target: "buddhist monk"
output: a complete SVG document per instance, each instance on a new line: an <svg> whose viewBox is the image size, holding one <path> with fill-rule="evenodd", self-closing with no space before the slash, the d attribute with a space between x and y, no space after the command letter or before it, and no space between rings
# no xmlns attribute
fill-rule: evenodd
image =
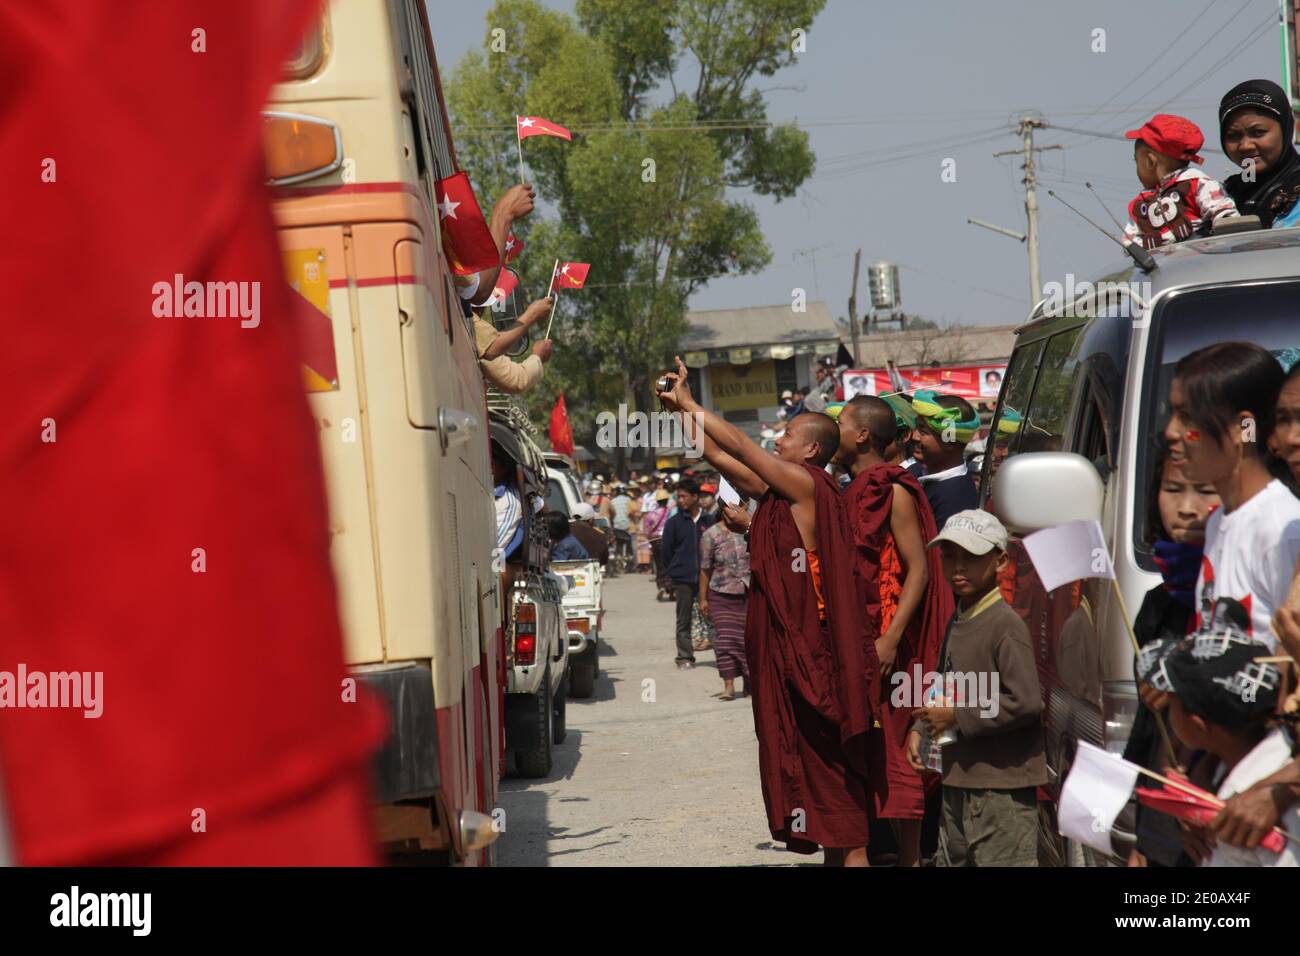
<svg viewBox="0 0 1300 956"><path fill-rule="evenodd" d="M868 740L879 693L879 665L875 655L875 634L865 626L863 585L855 575L850 531L836 484L824 469L838 446L839 428L823 413L804 413L793 418L776 444L776 455L763 450L734 426L702 408L690 393L685 366L677 359L677 373L665 376L670 387L658 395L669 410L682 412L693 440L702 440L704 456L741 494L760 500L749 526L751 586L747 611L746 637L762 787L771 834L794 852L811 853L823 846L829 865L866 866L870 795L867 779Z"/></svg>
<svg viewBox="0 0 1300 956"><path fill-rule="evenodd" d="M872 763L879 768L872 776L874 816L893 823L899 850L898 866L919 866L925 791L923 780L907 760L906 741L914 703L910 691L935 667L945 627L953 612L953 599L943 575L938 551L925 546L937 533L935 519L920 483L911 473L891 461L899 435L905 433L888 403L874 396L858 396L844 405L838 419L840 438L835 460L854 477L844 494L860 578L866 583L866 614L880 635L874 648L882 669L879 730L872 735Z"/></svg>

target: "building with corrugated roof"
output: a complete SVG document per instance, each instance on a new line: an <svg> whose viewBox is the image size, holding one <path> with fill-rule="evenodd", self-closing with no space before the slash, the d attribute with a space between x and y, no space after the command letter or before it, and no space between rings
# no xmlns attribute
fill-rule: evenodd
<svg viewBox="0 0 1300 956"><path fill-rule="evenodd" d="M759 423L776 421L781 394L815 382L813 364L824 355L834 359L840 351L840 332L824 301L807 302L805 311L795 311L790 304L741 308L693 311L687 313L688 328L681 340L682 357L691 372L691 387L705 407L756 433Z"/></svg>

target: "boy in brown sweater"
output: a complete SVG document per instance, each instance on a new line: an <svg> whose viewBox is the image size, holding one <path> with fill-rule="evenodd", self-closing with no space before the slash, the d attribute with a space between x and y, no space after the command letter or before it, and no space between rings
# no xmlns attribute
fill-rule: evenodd
<svg viewBox="0 0 1300 956"><path fill-rule="evenodd" d="M1028 630L1018 615L1000 598L997 574L1006 561L1007 532L997 518L982 510L970 509L953 514L929 546L940 546L945 574L958 602L939 656L939 674L943 679L943 698L914 711L932 739L942 741L943 812L936 866L1037 866L1036 788L1047 782L1041 723L1042 700ZM909 759L918 770L922 768L921 729L915 725L909 737Z"/></svg>

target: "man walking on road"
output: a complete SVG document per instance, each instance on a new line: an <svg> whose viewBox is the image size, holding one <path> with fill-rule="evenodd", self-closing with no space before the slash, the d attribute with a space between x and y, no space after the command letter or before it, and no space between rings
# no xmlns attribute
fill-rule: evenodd
<svg viewBox="0 0 1300 956"><path fill-rule="evenodd" d="M665 524L661 546L661 556L672 584L676 605L676 660L678 669L691 669L695 663L691 630L693 613L698 595L699 583L699 544L702 533L712 525L714 519L703 512L699 505L699 488L693 479L683 478L677 485L677 511Z"/></svg>

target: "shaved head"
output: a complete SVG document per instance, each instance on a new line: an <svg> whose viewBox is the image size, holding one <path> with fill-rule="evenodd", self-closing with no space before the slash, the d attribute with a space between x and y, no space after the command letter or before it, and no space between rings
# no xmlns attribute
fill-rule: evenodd
<svg viewBox="0 0 1300 956"><path fill-rule="evenodd" d="M815 456L806 460L818 467L824 467L832 458L838 449L840 440L840 430L836 422L828 416L819 412L805 412L795 417L787 428L787 433L793 432L799 443L803 445L810 445L815 442L819 447Z"/></svg>
<svg viewBox="0 0 1300 956"><path fill-rule="evenodd" d="M861 395L854 398L845 404L840 413L841 422L847 419L852 428L865 430L870 433L872 445L877 452L883 454L885 449L897 436L898 428L894 409L884 400L874 396Z"/></svg>

